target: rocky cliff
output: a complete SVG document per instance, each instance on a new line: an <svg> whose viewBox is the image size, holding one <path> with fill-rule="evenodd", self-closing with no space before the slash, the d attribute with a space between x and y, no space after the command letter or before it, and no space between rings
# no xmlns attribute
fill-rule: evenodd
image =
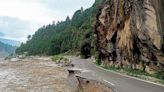
<svg viewBox="0 0 164 92"><path fill-rule="evenodd" d="M103 0L103 1L100 7L99 12L97 15L97 20L94 31L96 35L96 43L97 51L99 52L99 56L98 58L102 60L102 64L105 65L110 66L121 67L137 69L144 70L149 73L163 72L164 70L164 18L163 20L164 12L164 1L162 0Z"/></svg>

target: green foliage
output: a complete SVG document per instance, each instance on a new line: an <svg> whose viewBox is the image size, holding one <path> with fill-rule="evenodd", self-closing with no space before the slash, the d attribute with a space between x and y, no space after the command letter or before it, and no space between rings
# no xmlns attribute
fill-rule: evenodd
<svg viewBox="0 0 164 92"><path fill-rule="evenodd" d="M116 71L120 71L125 72L129 75L133 76L135 74L142 75L149 76L151 75L146 72L141 70L128 68L121 68L113 66L104 66L103 68Z"/></svg>
<svg viewBox="0 0 164 92"><path fill-rule="evenodd" d="M69 65L71 62L67 57L64 57L60 55L56 55L52 57L52 61L53 61L57 64L63 64L65 66Z"/></svg>
<svg viewBox="0 0 164 92"><path fill-rule="evenodd" d="M162 80L163 80L164 83L164 73L163 72L159 72L153 75L153 76Z"/></svg>
<svg viewBox="0 0 164 92"><path fill-rule="evenodd" d="M96 63L97 65L101 65L101 59L96 59Z"/></svg>
<svg viewBox="0 0 164 92"><path fill-rule="evenodd" d="M63 57L59 55L56 55L52 57L52 61L55 61L56 62L61 60L65 57Z"/></svg>
<svg viewBox="0 0 164 92"><path fill-rule="evenodd" d="M58 22L55 24L50 24L46 26L41 27L33 36L30 36L30 38L26 43L21 45L16 51L17 54L23 54L24 52L28 52L30 56L31 55L54 55L66 52L70 50L79 50L81 46L84 36L84 34L91 32L92 32L93 29L95 24L97 11L101 0L96 0L96 3L90 8L83 11L82 9L76 11L71 20L68 16L65 21Z"/></svg>

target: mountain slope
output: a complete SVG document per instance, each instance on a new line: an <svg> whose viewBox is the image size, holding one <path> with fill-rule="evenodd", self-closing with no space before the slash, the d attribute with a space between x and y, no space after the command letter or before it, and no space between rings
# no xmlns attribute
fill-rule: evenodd
<svg viewBox="0 0 164 92"><path fill-rule="evenodd" d="M14 46L20 46L21 44L21 42L12 40L4 39L0 38L0 42L2 42L2 43Z"/></svg>
<svg viewBox="0 0 164 92"><path fill-rule="evenodd" d="M0 43L0 57L4 57L10 54L14 54L17 47L5 44L1 42Z"/></svg>
<svg viewBox="0 0 164 92"><path fill-rule="evenodd" d="M0 37L3 36L5 35L1 32L0 33Z"/></svg>
<svg viewBox="0 0 164 92"><path fill-rule="evenodd" d="M1 50L0 53L0 58L3 58L9 55L10 54L5 51L6 50Z"/></svg>
<svg viewBox="0 0 164 92"><path fill-rule="evenodd" d="M41 27L32 37L31 40L27 41L26 44L22 44L16 51L19 55L20 54L24 52L28 52L30 55L45 54L43 55L48 54L52 55L62 53L67 51L71 49L75 49L79 50L79 48L80 48L85 34L89 33L92 34L92 30L93 30L96 19L96 14L98 10L98 6L100 5L100 1L102 0L96 0L96 1L92 7L88 9L85 10L81 9L76 11L71 20L68 16L65 21L58 22L55 24L50 24L46 26Z"/></svg>

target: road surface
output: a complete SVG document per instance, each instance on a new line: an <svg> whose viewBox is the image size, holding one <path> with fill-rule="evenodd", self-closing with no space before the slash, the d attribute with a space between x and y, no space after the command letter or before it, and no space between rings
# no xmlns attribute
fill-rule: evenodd
<svg viewBox="0 0 164 92"><path fill-rule="evenodd" d="M97 66L92 63L90 59L83 59L75 58L71 60L74 62L72 62L75 66L75 67L89 71L92 76L96 76L96 77L109 82L113 84L114 84L115 88L116 88L116 92L164 92L164 86L161 86L157 85L142 81L127 77L119 75L120 74L116 74L105 70L97 67Z"/></svg>

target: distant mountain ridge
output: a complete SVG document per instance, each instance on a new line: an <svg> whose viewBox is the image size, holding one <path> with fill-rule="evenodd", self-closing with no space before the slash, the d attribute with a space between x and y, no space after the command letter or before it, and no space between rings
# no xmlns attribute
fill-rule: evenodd
<svg viewBox="0 0 164 92"><path fill-rule="evenodd" d="M0 42L1 42L5 44L7 44L13 46L20 46L21 42L12 40L0 38ZM0 34L1 36L1 32Z"/></svg>
<svg viewBox="0 0 164 92"><path fill-rule="evenodd" d="M0 36L4 36L5 35L1 32L0 31Z"/></svg>
<svg viewBox="0 0 164 92"><path fill-rule="evenodd" d="M3 51L0 51L0 58L3 58L9 55L10 54L5 51L5 50L1 50Z"/></svg>
<svg viewBox="0 0 164 92"><path fill-rule="evenodd" d="M17 47L16 46L12 46L7 44L5 44L1 42L0 43L0 58L3 58L9 55L10 54L14 54Z"/></svg>

